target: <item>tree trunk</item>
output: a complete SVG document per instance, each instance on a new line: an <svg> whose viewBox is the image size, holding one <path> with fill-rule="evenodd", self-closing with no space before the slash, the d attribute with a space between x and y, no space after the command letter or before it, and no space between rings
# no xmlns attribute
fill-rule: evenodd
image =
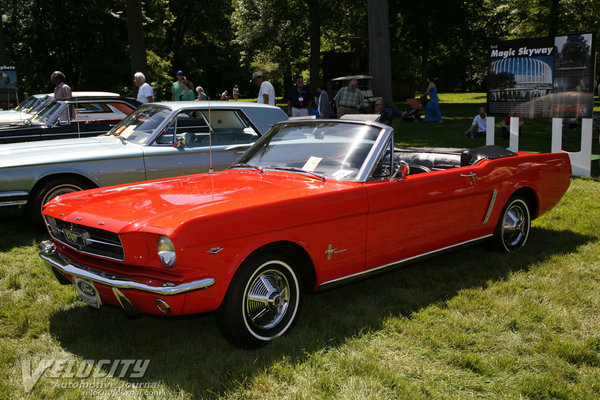
<svg viewBox="0 0 600 400"><path fill-rule="evenodd" d="M131 62L131 70L132 74L138 72L147 73L147 65L142 18L141 4L141 0L127 0L127 25Z"/></svg>
<svg viewBox="0 0 600 400"><path fill-rule="evenodd" d="M309 0L308 3L309 10L308 11L309 16L310 34L310 87L313 94L316 94L316 87L320 80L320 44L321 46L320 37L320 9L319 0Z"/></svg>
<svg viewBox="0 0 600 400"><path fill-rule="evenodd" d="M557 36L559 29L559 11L560 13L559 6L560 0L551 0L550 10L548 18L549 36Z"/></svg>
<svg viewBox="0 0 600 400"><path fill-rule="evenodd" d="M388 4L388 0L367 0L368 20L369 52L369 69L372 76L372 86L374 94L383 98L384 104L388 107L394 107L392 93L391 62L391 55L389 25Z"/></svg>
<svg viewBox="0 0 600 400"><path fill-rule="evenodd" d="M0 65L6 65L7 61L5 49L5 44L4 40L3 33L2 19L0 17Z"/></svg>

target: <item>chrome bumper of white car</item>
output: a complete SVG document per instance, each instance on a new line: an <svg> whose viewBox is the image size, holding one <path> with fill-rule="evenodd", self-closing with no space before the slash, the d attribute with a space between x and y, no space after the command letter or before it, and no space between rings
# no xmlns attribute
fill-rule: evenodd
<svg viewBox="0 0 600 400"><path fill-rule="evenodd" d="M39 256L43 259L53 268L65 274L88 280L112 287L113 289L133 289L160 295L167 296L175 295L207 288L214 285L215 281L212 277L200 280L178 284L168 282L160 286L152 286L131 280L131 279L110 274L97 270L70 262L61 257L56 250L54 243L48 240L39 243L38 246L40 250Z"/></svg>

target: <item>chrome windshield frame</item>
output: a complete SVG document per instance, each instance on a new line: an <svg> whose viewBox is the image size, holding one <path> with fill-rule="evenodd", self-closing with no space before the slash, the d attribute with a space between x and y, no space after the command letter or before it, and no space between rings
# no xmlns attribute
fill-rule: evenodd
<svg viewBox="0 0 600 400"><path fill-rule="evenodd" d="M378 136L366 157L361 167L353 179L341 179L329 178L327 179L357 182L367 182L378 161L380 153L385 150L389 140L393 135L394 131L392 127L376 122L371 122L347 120L331 119L298 119L296 120L286 120L273 125L269 131L258 140L255 143L248 151L252 150L254 146L260 146L269 137L269 133L280 125L284 124L288 125L297 124L311 124L332 123L354 125L374 127L380 129ZM245 157L244 152L232 165L239 163L241 159Z"/></svg>

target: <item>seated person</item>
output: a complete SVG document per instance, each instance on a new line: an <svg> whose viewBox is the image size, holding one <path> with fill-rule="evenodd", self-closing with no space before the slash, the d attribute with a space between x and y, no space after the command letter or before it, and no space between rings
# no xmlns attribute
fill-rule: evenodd
<svg viewBox="0 0 600 400"><path fill-rule="evenodd" d="M486 119L487 115L484 107L479 108L479 114L474 117L471 127L465 131L465 135L471 138L482 136L485 136L486 132ZM477 132L472 131L477 127Z"/></svg>
<svg viewBox="0 0 600 400"><path fill-rule="evenodd" d="M509 138L510 132L510 116L506 116L501 122L502 136L504 138ZM523 125L523 120L520 116L519 119L519 134L521 133L521 129Z"/></svg>
<svg viewBox="0 0 600 400"><path fill-rule="evenodd" d="M391 126L392 118L392 117L384 108L383 100L377 100L375 104L375 112L376 114L380 114L380 116L377 120L377 122L380 122L387 125Z"/></svg>

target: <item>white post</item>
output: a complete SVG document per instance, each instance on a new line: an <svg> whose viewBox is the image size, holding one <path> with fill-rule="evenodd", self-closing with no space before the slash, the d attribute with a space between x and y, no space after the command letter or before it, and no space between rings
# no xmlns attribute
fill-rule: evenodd
<svg viewBox="0 0 600 400"><path fill-rule="evenodd" d="M494 145L495 141L494 133L495 125L495 117L491 116L487 116L486 121L486 145Z"/></svg>
<svg viewBox="0 0 600 400"><path fill-rule="evenodd" d="M593 122L592 118L582 118L581 148L579 152L569 154L572 166L572 175L590 177L591 175L591 162L592 140L592 136Z"/></svg>
<svg viewBox="0 0 600 400"><path fill-rule="evenodd" d="M551 152L562 152L562 118L552 118L552 133Z"/></svg>
<svg viewBox="0 0 600 400"><path fill-rule="evenodd" d="M518 151L519 145L519 118L517 117L511 117L510 120L509 144L508 150L514 151Z"/></svg>
<svg viewBox="0 0 600 400"><path fill-rule="evenodd" d="M581 146L579 152L567 152L571 162L572 174L575 176L581 176L590 177L591 173L591 161L592 139L593 120L590 118L582 118ZM552 139L551 152L562 152L562 118L553 118L552 123Z"/></svg>

